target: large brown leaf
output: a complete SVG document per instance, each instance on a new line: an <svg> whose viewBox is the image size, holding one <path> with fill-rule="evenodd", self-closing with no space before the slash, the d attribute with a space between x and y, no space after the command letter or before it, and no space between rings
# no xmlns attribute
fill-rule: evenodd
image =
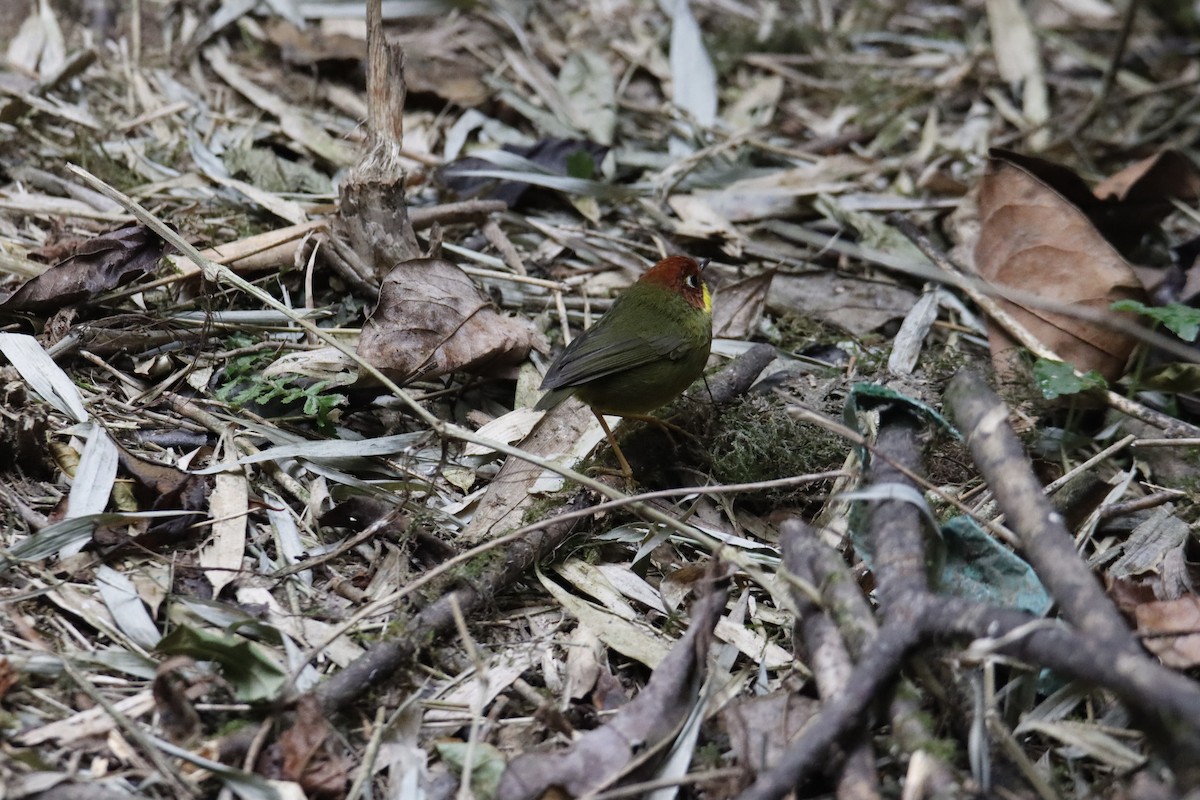
<svg viewBox="0 0 1200 800"><path fill-rule="evenodd" d="M29 280L0 306L4 311L43 313L79 303L138 278L157 266L166 248L165 242L142 225L122 228L84 241L71 255L42 274Z"/></svg>
<svg viewBox="0 0 1200 800"><path fill-rule="evenodd" d="M1200 194L1200 172L1190 158L1176 150L1165 150L1125 168L1097 184L1093 190L1073 171L1062 165L1039 158L994 148L989 155L1024 170L1056 192L1086 215L1101 234L1124 255L1129 256L1146 235L1152 232L1174 208L1172 201L1194 202Z"/></svg>
<svg viewBox="0 0 1200 800"><path fill-rule="evenodd" d="M1027 159L1007 158L1008 154L994 152L980 185L979 200L981 231L975 250L975 265L981 276L995 284L1037 295L1047 301L1105 312L1115 300L1143 297L1143 290L1132 268L1095 227L1087 215L1031 170ZM1005 309L1057 355L1081 371L1096 370L1110 381L1120 377L1136 341L1134 337L1050 310L1021 306L1002 300ZM1013 347L1011 340L994 326L988 336L996 358ZM1072 195L1080 196L1081 180L1066 180Z"/></svg>
<svg viewBox="0 0 1200 800"><path fill-rule="evenodd" d="M365 325L358 349L360 356L390 376L402 382L419 377L429 378L461 370L479 373L493 373L524 360L539 335L529 322L499 314L466 274L454 264L441 259L423 258L403 262L389 272L381 286L378 304Z"/></svg>

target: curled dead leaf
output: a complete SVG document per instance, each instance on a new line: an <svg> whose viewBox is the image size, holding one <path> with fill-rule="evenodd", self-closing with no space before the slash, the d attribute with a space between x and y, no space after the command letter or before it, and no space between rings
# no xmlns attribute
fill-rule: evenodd
<svg viewBox="0 0 1200 800"><path fill-rule="evenodd" d="M0 309L10 312L43 313L83 302L102 292L115 288L138 278L156 267L165 251L166 246L163 240L143 226L135 225L109 232L85 241L78 246L73 253L40 275L29 280L0 305Z"/></svg>
<svg viewBox="0 0 1200 800"><path fill-rule="evenodd" d="M774 270L769 270L760 274L744 278L736 282L720 287L720 303L714 303L713 337L747 339L756 332L763 314L772 281L776 274Z"/></svg>
<svg viewBox="0 0 1200 800"><path fill-rule="evenodd" d="M1130 166L1104 180L1095 187L1094 193L1105 205L1107 211L1097 223L1111 240L1120 248L1126 240L1133 244L1174 210L1172 199L1192 203L1200 196L1200 171L1189 157L1175 150L1165 150Z"/></svg>
<svg viewBox="0 0 1200 800"><path fill-rule="evenodd" d="M468 276L454 264L441 259L423 258L403 262L391 270L382 283L378 303L364 327L357 353L386 374L403 382L419 377L429 378L461 370L478 373L494 373L524 360L541 336L530 322L498 313Z"/></svg>
<svg viewBox="0 0 1200 800"><path fill-rule="evenodd" d="M1048 168L1053 175L1064 171L1054 164L1036 173L1029 168L1028 158L1012 159L1005 153L994 151L979 189L980 233L975 250L975 263L980 275L996 285L1037 295L1046 301L1105 312L1114 300L1142 298L1144 292L1131 266L1099 232L1087 215L1042 177ZM1002 300L1004 308L1062 359L1081 371L1096 370L1110 381L1119 378L1137 341L1132 336L1042 308L1026 307ZM988 333L994 359L1014 347L1008 337L993 327ZM1077 183L1067 180L1071 196L1079 195Z"/></svg>
<svg viewBox="0 0 1200 800"><path fill-rule="evenodd" d="M1137 629L1147 649L1159 657L1166 666L1178 669L1190 669L1200 664L1200 616L1200 598L1192 595L1173 600L1143 603L1136 608Z"/></svg>

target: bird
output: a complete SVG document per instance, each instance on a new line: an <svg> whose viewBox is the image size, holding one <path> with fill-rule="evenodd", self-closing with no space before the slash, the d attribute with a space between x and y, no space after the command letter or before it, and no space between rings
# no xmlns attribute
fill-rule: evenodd
<svg viewBox="0 0 1200 800"><path fill-rule="evenodd" d="M616 298L609 310L592 326L572 341L551 364L539 388L547 390L535 406L535 410L550 410L573 395L589 407L599 421L619 463L627 484L632 484L633 472L603 416L610 415L662 423L648 413L672 401L702 375L711 350L712 326L712 297L702 275L708 261L674 254L659 261Z"/></svg>

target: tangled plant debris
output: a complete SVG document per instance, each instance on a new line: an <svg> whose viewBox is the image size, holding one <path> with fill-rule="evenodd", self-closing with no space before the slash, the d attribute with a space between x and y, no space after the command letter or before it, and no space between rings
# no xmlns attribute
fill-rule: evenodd
<svg viewBox="0 0 1200 800"><path fill-rule="evenodd" d="M1181 796L1200 787L1200 710L1195 458L1198 426L1195 125L1196 9L1138 2L828 4L714 0L449 3L82 4L10 2L0 23L0 469L0 784L9 797L410 797L665 796ZM624 421L615 433L639 483L634 498L605 473L613 457L599 422L575 401L541 415L537 389L551 360L652 264L677 253L708 260L715 336L705 378L658 414L666 425Z"/></svg>

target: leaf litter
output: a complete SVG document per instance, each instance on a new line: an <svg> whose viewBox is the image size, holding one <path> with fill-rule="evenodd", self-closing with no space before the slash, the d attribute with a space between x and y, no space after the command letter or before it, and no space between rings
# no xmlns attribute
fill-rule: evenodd
<svg viewBox="0 0 1200 800"><path fill-rule="evenodd" d="M861 525L835 493L859 469L842 408L858 382L880 382L929 402L958 370L987 368L987 342L957 292L972 279L936 271L885 215L905 214L984 278L1027 333L1067 366L1041 400L1032 377L1003 373L1013 417L1056 493L1087 557L1150 652L1177 671L1196 666L1196 516L1186 448L1146 422L1197 423L1189 282L1198 182L1181 96L1199 69L1192 53L1155 45L1172 23L1160 8L1138 8L1125 38L1111 4L915 4L899 15L876 6L679 3L387 4L389 36L405 53L403 83L373 94L363 11L333 4L145 7L81 19L42 1L4 20L0 74L0 254L6 323L0 445L5 460L0 692L7 745L0 776L12 796L34 796L53 783L139 796L446 796L463 779L477 796L527 797L555 785L575 795L662 779L690 796L733 797L782 761L818 707L805 648L792 639L795 607L777 557L781 519L819 520L868 593L872 577L840 533ZM770 342L775 360L755 391L777 400L729 398L742 431L722 434L706 390L660 412L683 432L625 423L620 432L644 490L661 490L640 509L598 504L613 489L558 470L611 463L597 423L577 406L540 420L525 418L550 352L592 320L649 264L671 251L709 257L718 323L710 383L754 342ZM1048 687L991 730L994 760L1017 770L972 771L964 732L931 773L948 786L1022 792L1057 781L1064 796L1124 790L1152 750L1109 693L1068 684L1076 693L1045 715ZM937 511L970 510L977 540L999 523L962 449L935 440ZM970 690L967 677L918 695L924 713L953 729ZM1148 409L1136 425L1097 411L1088 371ZM1004 597L1028 589L1029 569L989 577L979 596ZM848 443L827 448L786 415L801 410ZM867 759L876 782L905 780L905 760ZM1027 342L993 314L992 349ZM236 286L202 259L217 261L252 283ZM102 192L64 165L80 165L115 193ZM122 195L172 227L153 230ZM926 764L930 751L901 743L894 751ZM738 489L712 477L738 462ZM1133 444L1090 458L1128 431ZM974 572L950 560L950 584ZM772 494L779 478L808 488Z"/></svg>

